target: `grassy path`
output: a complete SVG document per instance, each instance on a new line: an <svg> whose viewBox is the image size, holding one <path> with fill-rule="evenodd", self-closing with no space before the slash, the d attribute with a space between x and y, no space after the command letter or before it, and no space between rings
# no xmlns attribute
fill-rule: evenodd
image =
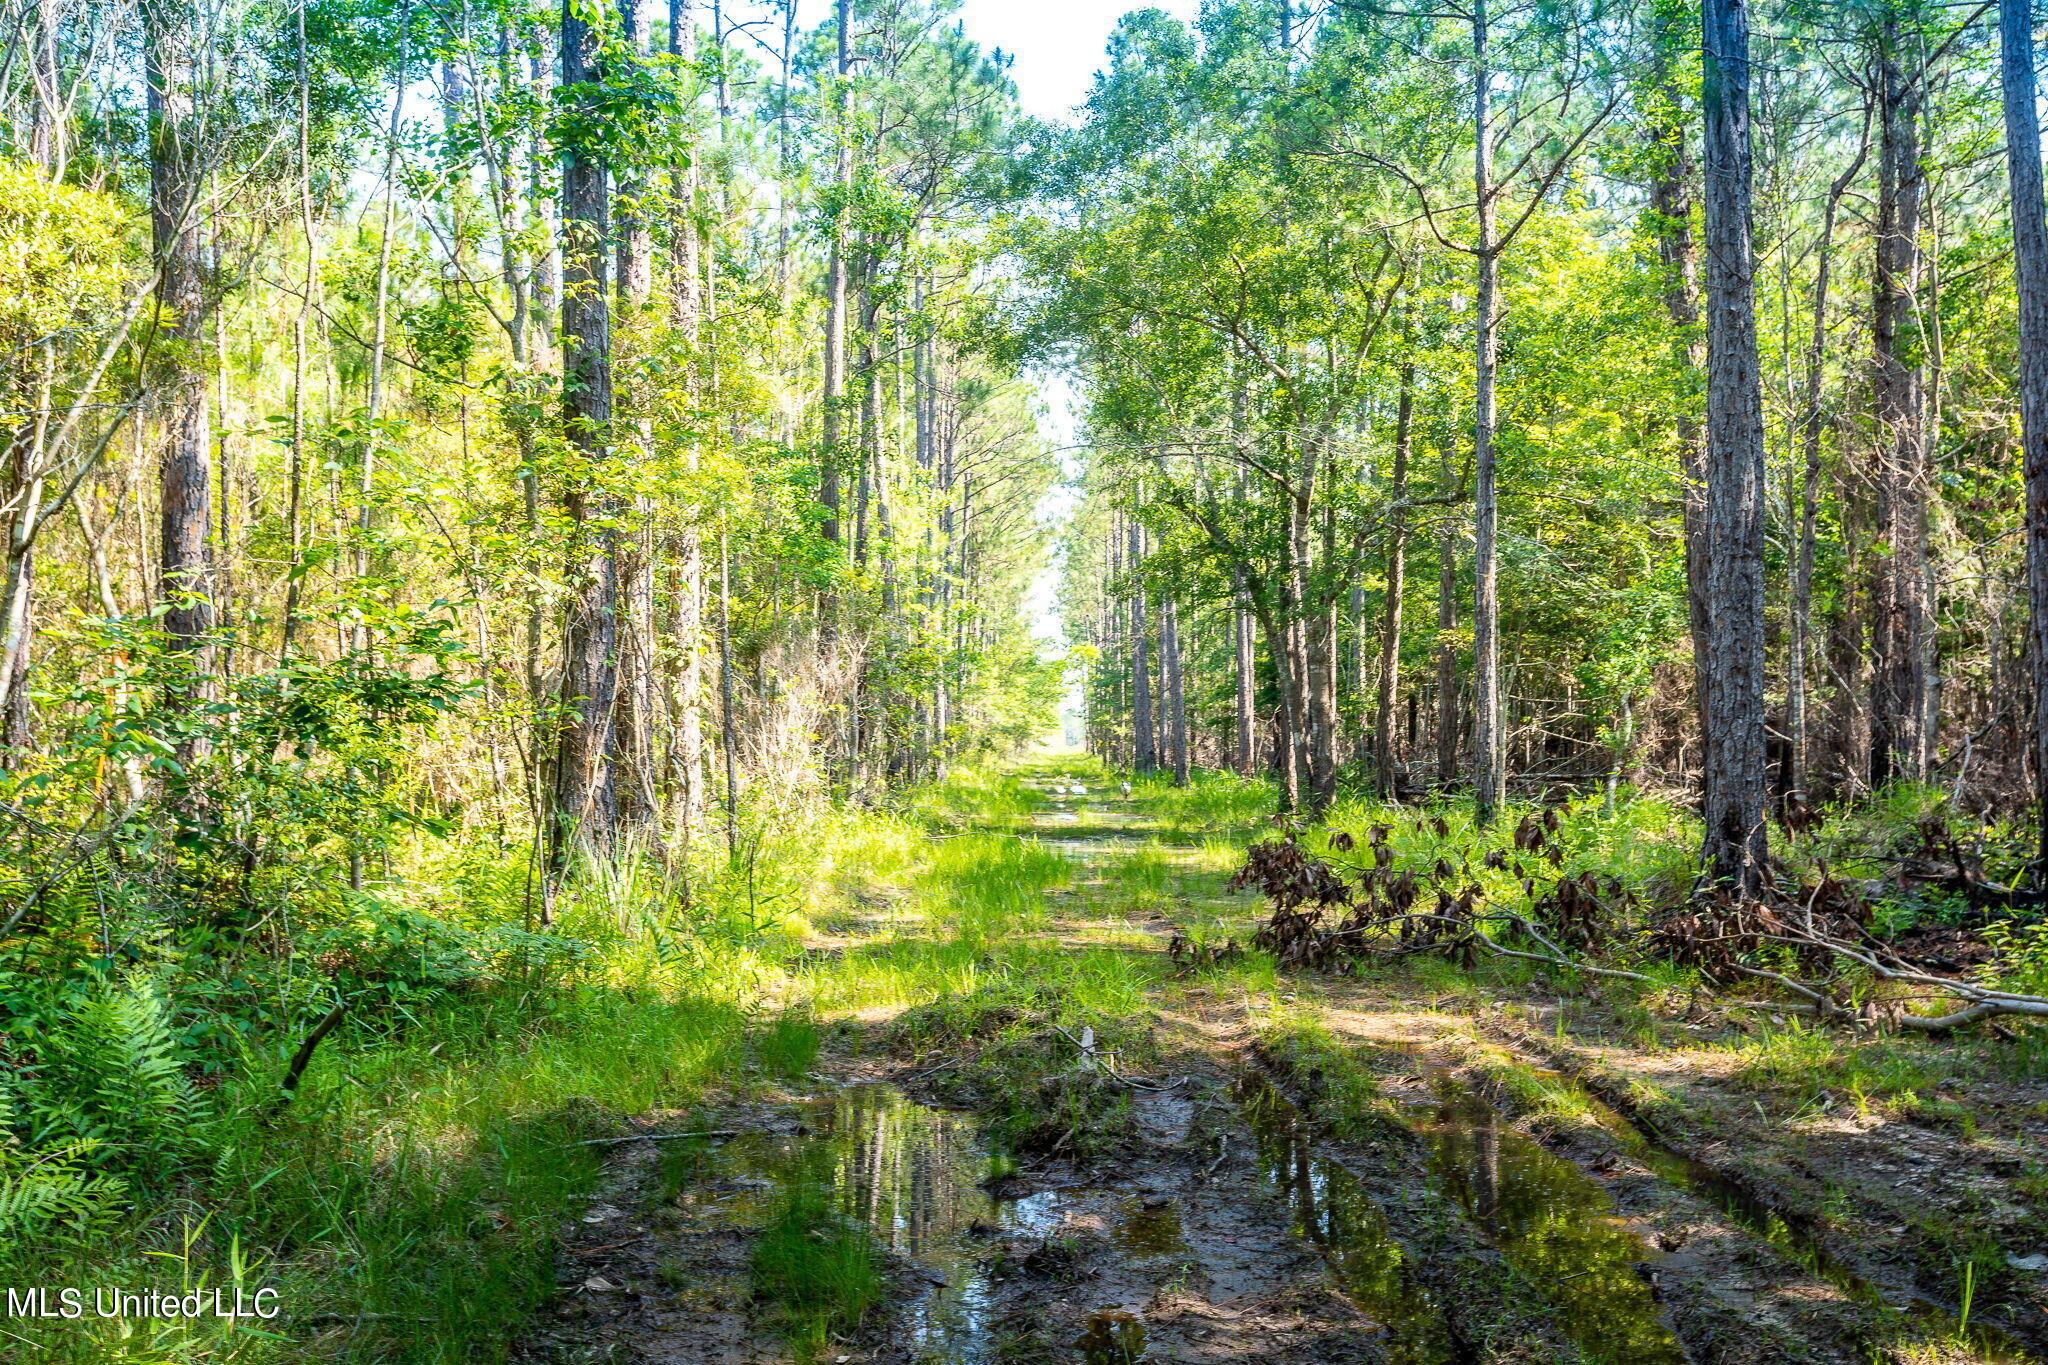
<svg viewBox="0 0 2048 1365"><path fill-rule="evenodd" d="M769 1077L643 1124L715 1137L619 1144L595 1218L573 1227L557 1267L568 1294L520 1350L525 1359L940 1361L1772 1362L2029 1360L2015 1341L1945 1314L1911 1268L1848 1246L1822 1222L1784 1217L1776 1189L1753 1189L1727 1142L1697 1140L1727 1105L1690 1094L1751 1054L1638 998L1484 964L1472 972L1417 958L1354 979L1277 973L1269 956L1244 950L1263 907L1224 885L1260 823L1264 792L1224 781L1184 792L1145 784L1129 799L1090 764L1015 769L964 797L922 857L813 933L782 984L785 1012L762 1049Z"/></svg>

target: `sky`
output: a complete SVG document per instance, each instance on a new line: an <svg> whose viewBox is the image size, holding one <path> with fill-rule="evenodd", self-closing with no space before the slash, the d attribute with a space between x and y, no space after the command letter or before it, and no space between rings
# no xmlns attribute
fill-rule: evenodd
<svg viewBox="0 0 2048 1365"><path fill-rule="evenodd" d="M1087 95L1108 38L1121 14L1136 9L1159 8L1187 20L1195 17L1196 0L1154 0L1150 3L1124 3L1120 0L965 0L960 16L968 34L986 47L998 48L1015 59L1012 71L1025 112L1044 118L1062 118Z"/></svg>

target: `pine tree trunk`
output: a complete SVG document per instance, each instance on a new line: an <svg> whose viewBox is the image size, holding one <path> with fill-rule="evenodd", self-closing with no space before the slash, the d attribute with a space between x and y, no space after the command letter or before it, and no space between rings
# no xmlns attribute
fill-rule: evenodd
<svg viewBox="0 0 2048 1365"><path fill-rule="evenodd" d="M821 533L827 541L837 543L841 538L840 450L843 415L848 270L844 240L846 215L843 209L833 215L828 252L824 336L819 500L823 510ZM836 84L833 96L834 184L843 193L851 179L850 144L845 115L851 59L851 0L835 0Z"/></svg>
<svg viewBox="0 0 2048 1365"><path fill-rule="evenodd" d="M1405 580L1405 563L1408 527L1406 506L1408 471L1412 441L1414 365L1405 363L1401 369L1388 532L1386 589L1375 691L1373 778L1376 795L1386 800L1396 796L1395 768L1397 748L1395 722Z"/></svg>
<svg viewBox="0 0 2048 1365"><path fill-rule="evenodd" d="M564 640L562 696L549 865L558 880L578 845L596 853L608 849L616 827L616 790L611 754L618 683L618 552L614 497L588 475L571 481L564 503L571 522L571 598ZM612 456L612 388L607 258L608 208L606 169L595 148L572 144L564 152L562 185L564 269L563 328L565 439L598 478ZM601 41L583 17L585 9L566 7L561 24L562 83L573 94L595 79Z"/></svg>
<svg viewBox="0 0 2048 1365"><path fill-rule="evenodd" d="M705 565L702 532L692 518L677 535L677 588L673 631L679 656L678 694L675 699L675 764L681 789L679 825L685 849L692 829L706 806L703 726ZM698 228L695 208L696 170L694 163L670 169L671 210L669 224L669 322L693 356L699 341L701 310L698 285ZM669 0L669 53L680 61L695 58L695 39L690 0ZM694 474L701 466L701 446L691 439L684 451L685 468ZM691 392L698 388L694 371L688 381Z"/></svg>
<svg viewBox="0 0 2048 1365"><path fill-rule="evenodd" d="M1257 762L1255 691L1254 625L1252 615L1245 605L1245 595L1240 587L1230 616L1233 634L1235 771L1248 778L1256 772Z"/></svg>
<svg viewBox="0 0 2048 1365"><path fill-rule="evenodd" d="M1504 794L1505 770L1499 687L1499 618L1497 546L1498 505L1494 443L1499 249L1496 239L1496 203L1491 164L1492 140L1489 100L1492 77L1488 56L1488 24L1484 0L1474 0L1472 15L1475 55L1473 84L1475 141L1474 183L1477 223L1478 280L1475 325L1474 685L1475 815L1481 826L1489 824Z"/></svg>
<svg viewBox="0 0 2048 1365"><path fill-rule="evenodd" d="M655 642L657 547L654 500L637 495L621 540L619 661L621 689L615 729L616 762L622 776L621 813L652 832L660 809L659 733L661 728ZM636 347L652 295L652 234L649 222L650 181L642 174L621 185L618 221L616 296L629 344ZM654 458L654 435L649 395L629 389L623 397L632 422L632 458L639 463ZM636 56L648 51L651 41L651 0L622 0L625 50Z"/></svg>
<svg viewBox="0 0 2048 1365"><path fill-rule="evenodd" d="M1336 740L1338 711L1336 682L1339 659L1338 616L1333 601L1305 624L1307 725L1304 744L1309 797L1306 814L1319 818L1335 801L1337 780Z"/></svg>
<svg viewBox="0 0 2048 1365"><path fill-rule="evenodd" d="M1133 769L1140 774L1149 774L1158 768L1158 754L1154 724L1148 651L1148 629L1145 594L1140 579L1143 551L1143 531L1134 519L1127 526L1127 570L1132 582L1130 614L1131 670L1133 733Z"/></svg>
<svg viewBox="0 0 2048 1365"><path fill-rule="evenodd" d="M1712 703L1705 734L1705 861L1713 878L1740 901L1754 900L1766 890L1768 872L1764 796L1764 433L1754 303L1747 0L1705 0L1705 206L1708 313L1706 467L1707 575Z"/></svg>
<svg viewBox="0 0 2048 1365"><path fill-rule="evenodd" d="M1686 98L1679 23L1669 11L1660 11L1656 39L1656 85L1660 117L1649 133L1658 158L1651 190L1666 313L1672 325L1674 348L1690 379L1705 363L1704 336L1699 332L1698 251L1692 227L1695 171L1681 114ZM1690 400L1680 404L1675 422L1682 477L1682 519L1686 569L1688 617L1697 684L1695 701L1702 732L1708 722L1710 670L1706 653L1710 631L1707 613L1705 554L1705 457L1701 431Z"/></svg>
<svg viewBox="0 0 2048 1365"><path fill-rule="evenodd" d="M2030 0L2000 0L2001 59L2018 298L2019 356L2026 514L2026 559L2030 622L2033 705L2032 751L2040 827L2036 883L2048 882L2048 212L2044 206Z"/></svg>
<svg viewBox="0 0 2048 1365"><path fill-rule="evenodd" d="M1457 538L1451 517L1444 517L1438 537L1439 578L1438 583L1436 686L1437 691L1435 729L1437 782L1440 787L1450 787L1457 779L1460 753L1455 634L1457 623L1456 569ZM1446 489L1450 484L1449 455L1445 454L1440 482Z"/></svg>
<svg viewBox="0 0 2048 1365"><path fill-rule="evenodd" d="M1896 778L1918 780L1926 776L1926 738L1921 729L1927 676L1923 654L1927 619L1925 590L1926 516L1921 373L1907 358L1918 328L1917 297L1924 262L1919 240L1925 173L1920 160L1919 121L1925 74L1907 66L1897 13L1888 10L1880 30L1877 69L1880 135L1878 201L1874 228L1872 401L1876 443L1877 534L1887 551L1874 562L1871 781L1874 787Z"/></svg>
<svg viewBox="0 0 2048 1365"><path fill-rule="evenodd" d="M151 2L143 14L150 128L150 195L153 258L158 271L158 297L169 331L153 348L160 362L156 383L165 434L160 460L161 524L159 589L166 606L161 622L170 648L185 660L189 680L174 689L173 704L186 707L207 695L215 662L211 633L214 627L211 492L213 480L208 392L202 360L206 322L200 176L194 105L195 57L177 5ZM180 748L181 763L204 755L205 743L189 739Z"/></svg>
<svg viewBox="0 0 2048 1365"><path fill-rule="evenodd" d="M1160 646L1165 685L1166 747L1175 786L1185 787L1190 783L1191 771L1185 698L1184 662L1175 601L1171 595L1165 595L1160 601Z"/></svg>
<svg viewBox="0 0 2048 1365"><path fill-rule="evenodd" d="M1824 418L1823 391L1833 256L1833 233L1841 201L1868 157L1868 139L1866 134L1851 165L1832 183L1815 249L1816 261L1812 323L1806 358L1805 397L1801 425L1803 465L1792 573L1787 672L1787 790L1805 796L1808 790L1810 757L1807 677L1812 646L1812 592L1816 547Z"/></svg>

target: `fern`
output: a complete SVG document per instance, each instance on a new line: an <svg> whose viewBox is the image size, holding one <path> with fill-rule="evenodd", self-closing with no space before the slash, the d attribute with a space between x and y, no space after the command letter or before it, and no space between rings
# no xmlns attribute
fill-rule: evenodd
<svg viewBox="0 0 2048 1365"><path fill-rule="evenodd" d="M133 1165L174 1161L192 1151L205 1108L182 1067L169 1009L153 979L137 971L116 982L103 982L86 1001L61 1019L44 1041L32 1069L17 1080L16 1109L32 1144L47 1148L79 1143L98 1144Z"/></svg>
<svg viewBox="0 0 2048 1365"><path fill-rule="evenodd" d="M115 1175L90 1171L81 1159L92 1144L79 1143L29 1156L12 1147L0 1144L0 1244L46 1232L59 1223L70 1223L80 1232L104 1218L126 1193L126 1184Z"/></svg>

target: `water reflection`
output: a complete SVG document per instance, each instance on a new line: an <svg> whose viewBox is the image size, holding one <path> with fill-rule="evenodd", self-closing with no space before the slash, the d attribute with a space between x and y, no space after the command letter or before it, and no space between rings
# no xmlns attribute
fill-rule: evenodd
<svg viewBox="0 0 2048 1365"><path fill-rule="evenodd" d="M1460 1204L1517 1268L1563 1311L1563 1328L1590 1360L1648 1365L1684 1365L1685 1353L1665 1323L1637 1265L1653 1256L1645 1244L1618 1220L1610 1197L1594 1179L1504 1122L1489 1104L1462 1086L1449 1085L1441 1101L1411 1107L1405 1116L1430 1147L1432 1173L1442 1190Z"/></svg>
<svg viewBox="0 0 2048 1365"><path fill-rule="evenodd" d="M1260 1177L1267 1195L1287 1202L1298 1233L1318 1246L1341 1287L1370 1316L1390 1331L1384 1348L1392 1365L1450 1365L1461 1358L1439 1308L1409 1271L1405 1250L1392 1234L1382 1213L1356 1176L1342 1166L1316 1154L1296 1110L1270 1085L1256 1077L1247 1079L1240 1091L1242 1111L1257 1135Z"/></svg>
<svg viewBox="0 0 2048 1365"><path fill-rule="evenodd" d="M1142 1365L1146 1360L1146 1334L1143 1324L1130 1314L1116 1311L1104 1311L1091 1316L1075 1346L1081 1353L1084 1365Z"/></svg>
<svg viewBox="0 0 2048 1365"><path fill-rule="evenodd" d="M890 1085L862 1085L810 1106L809 1131L801 1135L747 1135L731 1140L712 1158L725 1184L741 1183L745 1192L726 1207L740 1222L759 1222L774 1191L807 1181L831 1191L841 1212L868 1225L879 1245L915 1263L932 1288L907 1305L901 1327L916 1350L971 1365L995 1360L989 1286L975 1244L989 1233L1032 1231L1048 1214L1035 1200L1002 1202L979 1185L988 1164L970 1118L916 1104ZM759 1192L744 1187L753 1180L765 1185Z"/></svg>

